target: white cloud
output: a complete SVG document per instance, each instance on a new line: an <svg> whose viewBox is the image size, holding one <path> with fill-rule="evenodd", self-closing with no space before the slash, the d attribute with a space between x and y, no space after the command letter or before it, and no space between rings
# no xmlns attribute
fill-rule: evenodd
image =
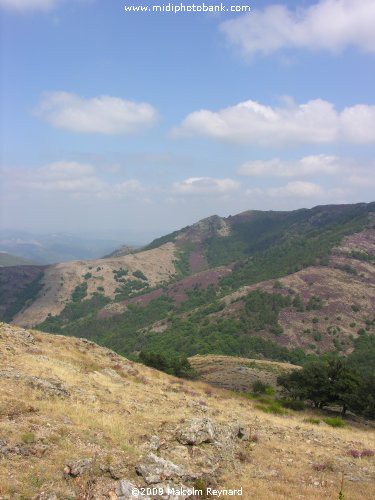
<svg viewBox="0 0 375 500"><path fill-rule="evenodd" d="M371 170L373 171L364 172L356 174L350 175L345 179L345 183L350 186L365 189L375 189L375 169Z"/></svg>
<svg viewBox="0 0 375 500"><path fill-rule="evenodd" d="M122 195L122 194L135 193L140 193L144 191L144 188L141 183L137 180L132 179L121 183L115 184L113 189L115 193Z"/></svg>
<svg viewBox="0 0 375 500"><path fill-rule="evenodd" d="M339 158L335 156L325 155L317 155L307 156L295 161L284 161L278 158L263 161L261 160L249 161L240 166L238 173L241 175L255 177L266 177L270 176L277 177L306 177L318 175L331 175L340 172L340 168L344 162Z"/></svg>
<svg viewBox="0 0 375 500"><path fill-rule="evenodd" d="M231 179L230 178L218 179L207 177L192 177L179 182L175 183L172 188L175 193L184 194L225 194L232 191L236 190L241 186L238 182Z"/></svg>
<svg viewBox="0 0 375 500"><path fill-rule="evenodd" d="M75 94L59 91L61 92L49 92L45 93L36 111L37 115L44 119L53 126L71 131L80 133L115 134L127 134L149 126L155 123L157 119L157 111L148 103L130 101L115 97L103 96L90 99L85 99Z"/></svg>
<svg viewBox="0 0 375 500"><path fill-rule="evenodd" d="M92 165L88 164L81 163L73 161L58 161L60 162L55 162L47 166L40 169L49 178L62 178L79 177L83 177L91 175L95 173L95 169Z"/></svg>
<svg viewBox="0 0 375 500"><path fill-rule="evenodd" d="M221 30L233 44L237 45L244 54L251 56L258 53L267 54L286 48L300 48L312 50L326 50L332 52L338 52L350 46L355 46L365 52L375 52L375 2L371 0L322 0L308 7L299 7L292 11L282 5L270 5L261 10L254 10L250 13L237 18L223 22L220 27Z"/></svg>
<svg viewBox="0 0 375 500"><path fill-rule="evenodd" d="M267 191L268 194L273 197L286 197L311 198L315 198L321 196L323 192L322 188L318 185L314 183L307 182L301 181L291 181L293 182L288 182L286 186L279 187L273 188L269 188Z"/></svg>
<svg viewBox="0 0 375 500"><path fill-rule="evenodd" d="M71 161L60 161L41 167L34 169L27 168L14 170L9 168L6 173L7 181L9 184L17 189L24 190L28 192L35 191L55 193L59 192L78 196L87 195L103 199L120 198L137 194L146 190L138 180L132 179L118 183L111 184L104 180L96 173L96 169L92 165Z"/></svg>
<svg viewBox="0 0 375 500"><path fill-rule="evenodd" d="M225 141L271 146L310 143L314 144L323 143L331 143L341 140L356 143L368 143L375 142L375 106L361 105L345 108L341 113L336 110L333 104L321 99L311 100L304 104L295 104L290 98L286 98L282 107L274 107L263 105L255 101L249 100L218 111L202 110L192 112L185 118L180 126L173 131L174 135L181 136L202 135Z"/></svg>

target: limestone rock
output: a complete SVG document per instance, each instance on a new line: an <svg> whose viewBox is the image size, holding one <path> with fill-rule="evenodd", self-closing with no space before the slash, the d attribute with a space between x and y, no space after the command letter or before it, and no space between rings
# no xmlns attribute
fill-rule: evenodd
<svg viewBox="0 0 375 500"><path fill-rule="evenodd" d="M143 462L136 467L136 472L144 478L147 484L154 484L159 483L167 479L172 479L178 477L185 477L188 475L185 470L181 467L168 460L166 460L157 456L153 453L149 453L145 458Z"/></svg>
<svg viewBox="0 0 375 500"><path fill-rule="evenodd" d="M201 419L192 419L188 421L178 430L177 435L177 439L180 443L188 445L198 445L204 443L209 443L213 442L215 434L214 424L211 419L207 418Z"/></svg>

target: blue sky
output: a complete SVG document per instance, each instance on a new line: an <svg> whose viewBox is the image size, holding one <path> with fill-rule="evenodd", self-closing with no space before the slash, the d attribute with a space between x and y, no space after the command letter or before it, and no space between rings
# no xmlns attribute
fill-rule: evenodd
<svg viewBox="0 0 375 500"><path fill-rule="evenodd" d="M224 216L248 209L292 209L326 203L369 201L374 198L375 106L375 1L369 0L253 1L250 13L124 13L124 5L140 5L139 0L44 0L0 0L1 30L1 118L0 141L1 183L0 226L43 232L66 231L116 237L126 241L140 243L214 213ZM142 0L141 5L157 5L163 2ZM231 1L225 6L248 5ZM204 2L210 6L220 2Z"/></svg>

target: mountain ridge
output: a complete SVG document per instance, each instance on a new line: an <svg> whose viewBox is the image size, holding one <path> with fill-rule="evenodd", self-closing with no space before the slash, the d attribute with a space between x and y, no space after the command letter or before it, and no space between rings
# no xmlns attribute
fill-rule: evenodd
<svg viewBox="0 0 375 500"><path fill-rule="evenodd" d="M158 239L136 253L117 258L75 262L46 267L40 282L42 286L34 300L28 294L23 304L16 296L18 307L13 322L27 326L39 325L43 330L77 336L90 336L93 340L106 343L125 355L136 355L142 349L173 350L189 356L202 353L266 356L285 361L300 362L304 356L329 351L349 353L357 336L374 330L373 301L375 240L374 231L375 203L360 205L329 205L287 212L248 211L226 218L212 216ZM270 318L256 325L250 318L254 314ZM0 270L0 280L11 282L12 268L6 274ZM341 306L336 297L341 294L349 304L349 309Z"/></svg>

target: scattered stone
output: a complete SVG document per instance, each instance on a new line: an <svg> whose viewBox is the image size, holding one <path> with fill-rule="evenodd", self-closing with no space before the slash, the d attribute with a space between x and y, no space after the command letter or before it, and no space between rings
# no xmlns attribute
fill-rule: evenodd
<svg viewBox="0 0 375 500"><path fill-rule="evenodd" d="M184 478L192 477L181 467L168 460L166 460L157 456L153 453L149 453L145 458L143 462L136 467L136 472L144 478L147 484L154 484L162 482L167 479L172 479L177 477L181 478L186 477Z"/></svg>
<svg viewBox="0 0 375 500"><path fill-rule="evenodd" d="M186 422L183 427L180 428L177 433L177 439L180 443L188 445L198 445L204 443L212 443L215 435L215 431L213 423L211 419L207 418L201 419L192 419Z"/></svg>
<svg viewBox="0 0 375 500"><path fill-rule="evenodd" d="M67 463L64 469L64 474L65 478L72 477L77 477L82 475L91 469L92 459L80 459L82 460L71 461Z"/></svg>
<svg viewBox="0 0 375 500"><path fill-rule="evenodd" d="M10 449L6 441L2 439L0 439L0 457L1 455L6 456L10 451Z"/></svg>

